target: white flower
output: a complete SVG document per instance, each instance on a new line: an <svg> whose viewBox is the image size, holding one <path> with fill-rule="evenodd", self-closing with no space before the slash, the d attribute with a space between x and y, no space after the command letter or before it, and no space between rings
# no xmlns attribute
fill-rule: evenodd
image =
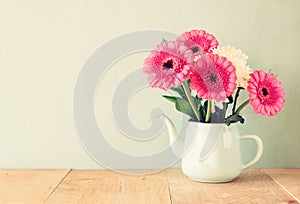
<svg viewBox="0 0 300 204"><path fill-rule="evenodd" d="M226 46L221 47L217 47L219 48L213 50L214 55L215 54L217 54L220 56L226 57L228 60L232 62L236 69L237 79L237 85L238 87L247 88L248 82L250 76L249 75L251 70L247 64L246 66L247 62L248 56L239 49L237 49L229 45Z"/></svg>

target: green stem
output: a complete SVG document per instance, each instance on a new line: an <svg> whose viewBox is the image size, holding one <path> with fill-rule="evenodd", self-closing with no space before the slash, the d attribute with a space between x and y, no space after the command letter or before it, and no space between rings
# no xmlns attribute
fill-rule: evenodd
<svg viewBox="0 0 300 204"><path fill-rule="evenodd" d="M196 107L196 105L191 95L191 93L186 80L185 82L184 80L183 85L183 87L185 94L186 95L189 102L193 110L198 121L200 121L200 115Z"/></svg>
<svg viewBox="0 0 300 204"><path fill-rule="evenodd" d="M237 99L239 95L239 92L244 88L238 87L237 91L235 95L233 107L232 112L233 115L235 112L237 101Z"/></svg>
<svg viewBox="0 0 300 204"><path fill-rule="evenodd" d="M208 101L207 111L206 115L205 122L209 122L211 114L211 104L212 106L211 101Z"/></svg>
<svg viewBox="0 0 300 204"><path fill-rule="evenodd" d="M235 114L239 114L241 110L245 107L247 107L245 106L249 104L249 99L247 100L241 104L235 113Z"/></svg>

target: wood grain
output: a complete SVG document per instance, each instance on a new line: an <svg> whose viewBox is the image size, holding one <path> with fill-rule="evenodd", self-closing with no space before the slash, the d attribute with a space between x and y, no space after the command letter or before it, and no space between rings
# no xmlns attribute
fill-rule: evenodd
<svg viewBox="0 0 300 204"><path fill-rule="evenodd" d="M70 170L0 170L0 203L2 204L6 203L17 204L26 204L39 203L43 203L44 200L56 187L67 174Z"/></svg>
<svg viewBox="0 0 300 204"><path fill-rule="evenodd" d="M257 203L261 204L284 203L297 203L297 201L287 193L268 176L263 171L255 169L248 169L238 178L234 182L218 184L211 184L194 182L182 175L181 171L177 169L170 169L168 173L170 189L173 204L186 203Z"/></svg>
<svg viewBox="0 0 300 204"><path fill-rule="evenodd" d="M59 186L53 194L47 199L46 203L86 203L90 204L97 203L120 203L124 204L141 203L170 203L169 197L167 176L165 172L146 176L131 176L119 174L114 172L105 170L83 171L73 170L63 182Z"/></svg>
<svg viewBox="0 0 300 204"><path fill-rule="evenodd" d="M280 185L287 191L293 195L294 197L298 199L298 202L300 202L300 173L299 169L264 169L263 171L270 176Z"/></svg>
<svg viewBox="0 0 300 204"><path fill-rule="evenodd" d="M229 183L215 184L200 183L192 181L182 174L181 169L169 169L162 172L150 175L134 176L120 174L107 170L0 170L0 203L8 204L39 203L84 203L90 204L99 203L122 203L143 203L167 204L194 203L250 203L269 204L276 203L296 204L300 196L299 191L300 169L266 169L262 170L258 169L251 169L245 170L243 174L234 181Z"/></svg>
<svg viewBox="0 0 300 204"><path fill-rule="evenodd" d="M121 176L120 190L119 192L118 203L131 204L136 204L134 203L141 204L139 203L146 204L166 204L171 203L169 192L169 188L167 176L166 171L158 173L144 176L124 176L126 175Z"/></svg>
<svg viewBox="0 0 300 204"><path fill-rule="evenodd" d="M119 185L120 181L119 179L119 175L111 171L103 170L72 170L69 174L53 193L48 197L45 203L55 203L53 204L62 203L80 203L84 204L85 203L89 204L98 203L116 203L119 190Z"/></svg>

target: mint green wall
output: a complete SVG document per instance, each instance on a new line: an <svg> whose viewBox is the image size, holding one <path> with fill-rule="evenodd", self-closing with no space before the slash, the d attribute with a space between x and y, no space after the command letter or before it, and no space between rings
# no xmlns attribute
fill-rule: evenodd
<svg viewBox="0 0 300 204"><path fill-rule="evenodd" d="M119 35L133 31L147 29L159 29L179 33L192 29L204 29L214 34L222 45L230 44L243 50L249 57L250 67L267 70L272 68L282 82L287 94L285 107L277 117L267 118L252 114L252 110L249 106L244 113L246 124L242 127L241 132L259 134L264 142L265 150L262 158L255 167L300 167L300 136L299 132L300 98L299 79L300 71L300 21L300 0L225 0L189 0L185 1L163 0L129 0L125 1L81 0L48 1L28 0L1 0L0 5L0 23L1 27L0 50L0 91L1 95L0 106L0 168L101 168L98 164L88 156L80 144L73 124L72 107L72 98L75 81L81 67L91 53L105 42ZM97 94L95 111L99 118L106 118L104 131L115 146L126 151L142 151L149 153L168 144L165 131L158 139L147 145L127 141L118 133L111 120L111 112L109 112L111 93L123 75L139 67L146 53L129 57L115 64L112 71L108 73L102 84L102 88ZM138 99L130 106L133 123L146 128L149 122L144 114L146 105L151 107L158 103L162 105L168 114L179 124L181 116L173 111L173 106L161 99L159 90L148 90L153 100L146 100L143 92L137 95ZM245 160L250 159L255 151L255 146L251 142L242 144ZM101 101L104 96L107 101ZM101 107L107 107L104 111Z"/></svg>

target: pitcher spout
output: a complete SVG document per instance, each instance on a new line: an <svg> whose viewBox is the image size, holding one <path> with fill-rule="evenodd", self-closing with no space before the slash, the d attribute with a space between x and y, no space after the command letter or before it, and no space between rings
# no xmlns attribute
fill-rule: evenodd
<svg viewBox="0 0 300 204"><path fill-rule="evenodd" d="M162 121L166 122L165 123L167 127L169 135L169 139L170 145L172 145L176 139L177 135L177 131L175 127L173 122L172 122L170 118L163 114L158 117L164 120Z"/></svg>
<svg viewBox="0 0 300 204"><path fill-rule="evenodd" d="M180 158L181 158L183 151L183 142L179 139L177 137L177 132L173 122L172 122L170 118L165 115L161 115L160 118L163 119L168 129L169 136L169 140L171 149L176 156Z"/></svg>

